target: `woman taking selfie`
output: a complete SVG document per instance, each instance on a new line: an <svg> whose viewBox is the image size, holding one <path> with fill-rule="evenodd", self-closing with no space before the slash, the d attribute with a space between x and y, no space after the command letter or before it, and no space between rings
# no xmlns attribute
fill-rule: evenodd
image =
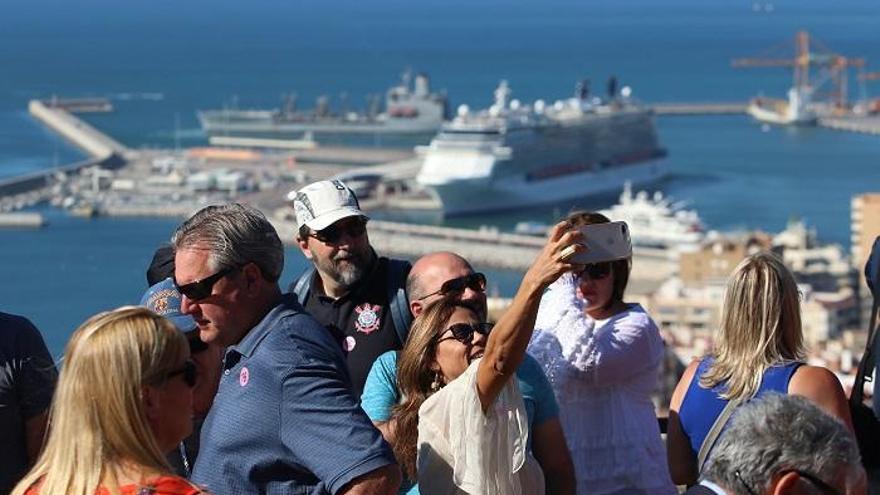
<svg viewBox="0 0 880 495"><path fill-rule="evenodd" d="M630 272L630 258L588 264L580 271L560 277L543 296L529 353L542 364L559 400L560 418L576 469L577 493L604 494L676 494L664 459L665 453L651 396L658 383L658 375L664 352L664 344L656 324L639 304L627 304L623 299ZM575 227L609 223L609 219L598 213L577 212L567 216L566 221ZM584 232L584 239L589 243L590 235L588 227Z"/></svg>
<svg viewBox="0 0 880 495"><path fill-rule="evenodd" d="M398 359L398 382L403 402L393 408L391 422L395 434L392 447L407 477L418 482L420 492L425 495L462 493L486 495L541 494L545 492L543 475L536 461L527 451L528 425L522 397L516 380L511 380L524 356L533 327L541 295L547 286L563 273L577 267L562 259L564 250L575 244L580 235L562 222L554 227L547 244L526 274L510 307L493 328L482 320L473 310L454 298L444 298L427 307L415 320L406 343Z"/></svg>
<svg viewBox="0 0 880 495"><path fill-rule="evenodd" d="M733 414L737 404L770 392L801 395L841 420L852 430L848 404L841 386L834 374L825 368L806 365L800 314L799 293L794 277L777 256L766 251L746 257L733 271L727 285L719 330L714 343L714 350L707 356L693 361L685 371L672 396L667 441L669 466L674 481L679 484L695 484L700 470L698 455L706 442L702 457L707 459L716 436L708 434L718 418Z"/></svg>
<svg viewBox="0 0 880 495"><path fill-rule="evenodd" d="M35 466L16 487L12 494L66 495L123 494L188 495L204 493L183 479L172 475L163 453L172 450L192 429L192 387L195 382L195 367L189 359L189 348L185 337L167 320L144 308L125 307L93 316L76 330L66 348L63 366L50 412L50 427L46 446Z"/></svg>

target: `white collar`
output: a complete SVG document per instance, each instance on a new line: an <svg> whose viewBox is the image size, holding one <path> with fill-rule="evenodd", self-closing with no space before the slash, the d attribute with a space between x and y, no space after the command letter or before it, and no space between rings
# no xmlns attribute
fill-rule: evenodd
<svg viewBox="0 0 880 495"><path fill-rule="evenodd" d="M702 479L699 484L708 488L714 492L719 495L727 495L724 489L715 483L706 479Z"/></svg>

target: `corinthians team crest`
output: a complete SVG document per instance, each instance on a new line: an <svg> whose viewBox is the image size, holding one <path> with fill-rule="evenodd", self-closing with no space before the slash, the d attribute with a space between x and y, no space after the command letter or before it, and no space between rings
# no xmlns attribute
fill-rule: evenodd
<svg viewBox="0 0 880 495"><path fill-rule="evenodd" d="M381 323L379 314L382 306L365 303L356 307L355 310L358 314L355 324L357 331L365 334L369 334L378 329Z"/></svg>

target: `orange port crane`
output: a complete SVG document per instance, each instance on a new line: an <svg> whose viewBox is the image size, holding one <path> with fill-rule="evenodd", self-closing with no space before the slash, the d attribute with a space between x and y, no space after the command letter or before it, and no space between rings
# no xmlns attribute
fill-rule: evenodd
<svg viewBox="0 0 880 495"><path fill-rule="evenodd" d="M811 91L815 101L825 96L837 110L848 108L848 68L863 69L866 61L862 58L850 58L833 52L806 31L800 31L795 34L792 55L792 44L788 42L769 49L766 56L751 58L740 58L732 60L731 66L735 68L758 67L790 67L794 68L793 85L798 89ZM830 89L824 93L819 92L830 80Z"/></svg>

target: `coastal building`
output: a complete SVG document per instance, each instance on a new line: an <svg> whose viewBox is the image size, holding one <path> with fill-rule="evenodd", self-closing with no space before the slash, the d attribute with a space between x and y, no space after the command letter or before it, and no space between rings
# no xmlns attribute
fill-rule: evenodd
<svg viewBox="0 0 880 495"><path fill-rule="evenodd" d="M857 293L860 301L861 313L860 323L862 328L867 328L872 304L872 299L865 280L863 269L869 255L874 241L880 233L880 193L867 193L854 196L851 201L851 228L852 232L851 243L852 262L858 272Z"/></svg>
<svg viewBox="0 0 880 495"><path fill-rule="evenodd" d="M719 325L725 288L730 273L745 256L759 250L771 250L777 253L794 274L801 292L804 336L808 347L812 348L820 343L839 338L844 330L858 327L858 301L855 288L857 276L842 248L836 245L822 245L818 243L815 230L807 228L802 222L794 221L782 232L774 236L759 232L716 238L703 244L697 251L681 253L677 275L666 280L645 302L650 312L667 335L670 344L678 349L680 357L685 360L692 356L701 355L711 348L713 336Z"/></svg>

